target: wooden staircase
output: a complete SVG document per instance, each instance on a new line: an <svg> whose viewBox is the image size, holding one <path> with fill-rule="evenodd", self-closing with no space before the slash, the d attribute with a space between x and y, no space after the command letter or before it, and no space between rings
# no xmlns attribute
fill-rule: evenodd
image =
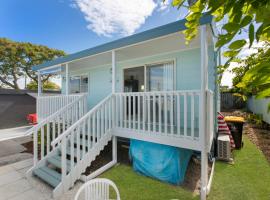
<svg viewBox="0 0 270 200"><path fill-rule="evenodd" d="M113 96L111 94L87 113L83 115L64 131L60 128L60 134L53 140L52 140L47 149L46 155L36 155L36 159L40 158L29 172L48 184L53 187L53 197L56 198L73 186L76 180L80 179L81 175L91 164L112 138L111 132L113 125L112 109L113 105ZM56 125L62 127L67 124L66 120ZM44 130L40 130L40 134L45 136ZM36 138L40 137L37 132ZM44 147L40 147L44 152ZM45 147L49 145L44 143ZM34 151L38 154L38 150ZM46 131L48 129L43 127ZM49 131L51 128L48 128Z"/></svg>

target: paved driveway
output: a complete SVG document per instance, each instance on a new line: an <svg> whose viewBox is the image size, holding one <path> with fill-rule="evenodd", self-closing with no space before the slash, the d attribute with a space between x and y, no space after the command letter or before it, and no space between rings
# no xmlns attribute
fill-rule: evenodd
<svg viewBox="0 0 270 200"><path fill-rule="evenodd" d="M52 188L45 184L35 177L26 178L26 171L32 167L32 159L28 159L19 162L8 165L0 167L0 200L52 200ZM77 190L82 184L81 182L77 182L74 188L63 195L59 200L73 200Z"/></svg>

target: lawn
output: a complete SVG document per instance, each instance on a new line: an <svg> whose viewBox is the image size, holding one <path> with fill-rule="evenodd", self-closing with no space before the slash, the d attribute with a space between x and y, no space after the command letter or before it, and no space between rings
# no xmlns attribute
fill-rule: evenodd
<svg viewBox="0 0 270 200"><path fill-rule="evenodd" d="M231 165L221 162L217 162L211 192L208 199L213 200L241 200L270 199L270 166L261 152L244 136L244 147L242 150L234 151L235 160L235 164ZM194 195L188 190L148 178L135 173L130 166L122 165L118 165L101 175L114 181L118 187L121 195L121 199L134 200L138 200L145 199L149 200L182 199L184 200L199 199L199 197Z"/></svg>
<svg viewBox="0 0 270 200"><path fill-rule="evenodd" d="M251 200L270 200L270 166L268 162L264 156L261 151L258 150L256 146L249 141L245 135L244 137L244 148L241 150L234 151L235 163L234 165L229 165L221 162L217 162L212 186L210 195L208 199L213 200Z"/></svg>

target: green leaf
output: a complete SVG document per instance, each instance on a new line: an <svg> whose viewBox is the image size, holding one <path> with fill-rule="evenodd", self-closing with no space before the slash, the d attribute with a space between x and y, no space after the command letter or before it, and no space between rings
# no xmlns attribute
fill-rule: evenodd
<svg viewBox="0 0 270 200"><path fill-rule="evenodd" d="M237 40L233 42L229 45L229 47L230 49L235 50L242 48L246 43L246 40Z"/></svg>
<svg viewBox="0 0 270 200"><path fill-rule="evenodd" d="M251 23L249 27L249 44L250 42L249 47L249 49L252 45L254 40L254 25Z"/></svg>
<svg viewBox="0 0 270 200"><path fill-rule="evenodd" d="M227 51L223 53L223 56L226 57L232 57L236 56L239 52L240 51Z"/></svg>
<svg viewBox="0 0 270 200"><path fill-rule="evenodd" d="M264 26L263 28L263 24L261 24L259 28L257 30L256 34L256 38L257 42L258 42L262 33Z"/></svg>
<svg viewBox="0 0 270 200"><path fill-rule="evenodd" d="M233 32L234 32L238 31L240 27L239 24L233 23L232 22L230 23L225 24L222 28L223 29L230 33Z"/></svg>
<svg viewBox="0 0 270 200"><path fill-rule="evenodd" d="M252 18L252 17L248 15L249 16L245 16L241 21L240 26L241 28L246 26L251 22Z"/></svg>
<svg viewBox="0 0 270 200"><path fill-rule="evenodd" d="M173 6L177 6L182 5L185 0L173 0L172 5Z"/></svg>
<svg viewBox="0 0 270 200"><path fill-rule="evenodd" d="M256 95L256 99L260 99L265 98L270 96L270 88L269 88L267 89L266 89L260 92Z"/></svg>

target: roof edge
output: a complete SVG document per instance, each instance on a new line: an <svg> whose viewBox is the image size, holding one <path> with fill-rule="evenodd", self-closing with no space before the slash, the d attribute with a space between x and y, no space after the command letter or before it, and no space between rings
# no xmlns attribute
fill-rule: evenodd
<svg viewBox="0 0 270 200"><path fill-rule="evenodd" d="M182 19L175 22L174 22L164 25L129 36L122 38L106 43L87 49L61 57L57 58L53 60L49 61L43 63L32 67L33 68L31 69L36 71L45 68L57 65L60 65L64 63L70 62L74 60L86 57L104 52L120 48L148 40L157 38L170 34L185 30L187 29L185 25L186 21L186 19ZM209 24L211 23L213 18L211 15L205 14L201 17L200 21L200 25Z"/></svg>

